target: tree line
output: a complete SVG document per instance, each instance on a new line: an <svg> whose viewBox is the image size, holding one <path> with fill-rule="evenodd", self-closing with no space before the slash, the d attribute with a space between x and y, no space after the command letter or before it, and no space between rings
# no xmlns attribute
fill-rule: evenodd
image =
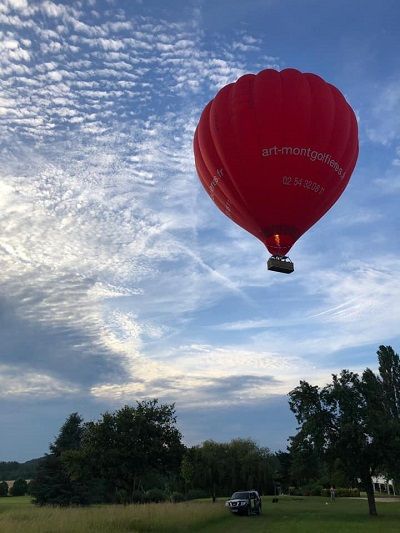
<svg viewBox="0 0 400 533"><path fill-rule="evenodd" d="M360 489L366 490L370 514L376 514L372 475L380 475L400 481L400 358L390 346L380 346L378 353L378 374L368 368L360 375L348 370L332 375L332 381L322 388L303 381L289 393L289 405L299 424L297 435L290 437L287 451L274 453L250 439L235 439L228 443L220 443L210 440L193 447L185 447L177 424L174 404L160 404L157 399L138 402L133 406L126 406L112 413L106 412L95 422L86 422L75 412L68 417L48 453L40 462L29 489L36 503L58 505L160 501L167 498L176 501L194 497L207 496L215 498L228 495L236 490L255 489L265 495L281 491L294 494L319 495L334 485L338 495L358 495Z"/></svg>
<svg viewBox="0 0 400 533"><path fill-rule="evenodd" d="M167 498L174 501L203 496L218 497L232 492L239 487L254 486L265 493L273 491L273 477L277 467L276 457L266 448L262 448L250 439L236 439L228 443L219 443L209 440L198 446L185 447L182 442L182 436L177 427L174 404L161 404L156 399L139 402L134 406L125 406L113 413L105 412L98 421L85 423L78 413L71 414L64 423L48 454L40 462L36 474L29 487L29 491L38 505L82 505L94 503L127 503L163 500Z"/></svg>
<svg viewBox="0 0 400 533"><path fill-rule="evenodd" d="M14 461L0 461L0 479L9 480L15 480L19 478L28 479L33 478L36 473L38 464L40 460L38 457L38 459L34 459L21 463Z"/></svg>

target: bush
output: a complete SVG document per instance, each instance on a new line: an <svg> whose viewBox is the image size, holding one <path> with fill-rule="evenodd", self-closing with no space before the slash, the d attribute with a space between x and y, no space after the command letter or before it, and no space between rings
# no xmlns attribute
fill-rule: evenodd
<svg viewBox="0 0 400 533"><path fill-rule="evenodd" d="M181 493L176 491L172 493L170 498L171 500L171 502L176 503L184 501L185 499L184 495Z"/></svg>
<svg viewBox="0 0 400 533"><path fill-rule="evenodd" d="M320 496L323 489L322 485L321 485L317 483L313 483L306 485L297 490L298 492L295 491L294 495L313 496Z"/></svg>
<svg viewBox="0 0 400 533"><path fill-rule="evenodd" d="M16 479L14 483L10 490L10 495L13 496L23 496L27 493L28 489L28 485L25 479Z"/></svg>
<svg viewBox="0 0 400 533"><path fill-rule="evenodd" d="M166 500L166 496L164 492L160 489L154 488L155 489L151 489L146 492L146 501L156 503L163 502Z"/></svg>
<svg viewBox="0 0 400 533"><path fill-rule="evenodd" d="M205 491L201 489L192 489L188 491L187 495L187 499L190 500L196 499L205 498L209 497L209 494Z"/></svg>
<svg viewBox="0 0 400 533"><path fill-rule="evenodd" d="M0 497L6 497L8 494L8 485L5 481L1 481L3 482L0 482Z"/></svg>
<svg viewBox="0 0 400 533"><path fill-rule="evenodd" d="M118 489L116 492L116 503L125 505L129 502L129 498L128 493L125 489Z"/></svg>
<svg viewBox="0 0 400 533"><path fill-rule="evenodd" d="M27 493L28 495L32 495L32 490L34 486L34 479L32 479L28 482L27 487Z"/></svg>
<svg viewBox="0 0 400 533"><path fill-rule="evenodd" d="M147 499L146 497L146 493L142 491L138 490L134 490L131 494L131 502L134 503L145 503Z"/></svg>
<svg viewBox="0 0 400 533"><path fill-rule="evenodd" d="M335 488L335 493L336 497L359 497L360 495L360 490L357 488L337 488L336 490ZM321 496L328 497L330 498L330 489L322 489L321 494Z"/></svg>

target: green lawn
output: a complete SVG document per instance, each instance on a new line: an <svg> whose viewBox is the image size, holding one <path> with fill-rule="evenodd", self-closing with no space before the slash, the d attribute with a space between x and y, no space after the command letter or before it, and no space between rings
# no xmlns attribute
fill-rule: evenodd
<svg viewBox="0 0 400 533"><path fill-rule="evenodd" d="M226 519L224 525L218 524L203 530L209 532L227 531L234 533L256 532L277 533L359 533L369 532L400 533L400 499L392 503L381 503L377 500L378 517L369 517L367 501L355 499L341 498L332 503L324 497L308 497L302 498L280 497L278 504L272 504L271 497L263 497L263 513L261 517L255 516L250 518L233 516Z"/></svg>
<svg viewBox="0 0 400 533"><path fill-rule="evenodd" d="M135 506L96 506L89 508L73 508L69 509L49 508L37 508L30 504L30 497L0 498L0 533L79 533L94 532L98 533L143 532L215 532L242 533L253 532L280 533L324 533L371 532L398 533L400 529L400 499L392 503L377 502L379 517L369 517L367 504L365 500L342 498L333 503L321 497L280 497L278 504L272 504L272 497L263 497L263 512L262 516L240 517L229 514L225 509L221 500L214 504L208 501L197 501L178 504L154 504Z"/></svg>

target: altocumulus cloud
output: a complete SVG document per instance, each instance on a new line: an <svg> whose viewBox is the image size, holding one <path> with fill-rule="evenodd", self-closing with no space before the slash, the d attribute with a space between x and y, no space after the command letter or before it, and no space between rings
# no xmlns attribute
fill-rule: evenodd
<svg viewBox="0 0 400 533"><path fill-rule="evenodd" d="M171 391L178 391L187 404L223 390L230 398L240 379L225 377L224 371L197 372L188 386L179 367L146 355L145 344L173 336L185 323L190 312L210 304L227 291L245 297L230 272L220 273L203 259L198 233L212 227L208 206L195 183L190 141L203 100L198 94L213 92L220 86L235 79L246 70L246 53L260 47L260 40L241 34L242 47L232 42L235 59L227 46L211 51L205 47L196 9L188 23L162 21L143 16L129 16L111 3L104 13L96 10L94 1L85 10L81 3L6 1L0 7L2 92L0 100L1 170L1 287L2 373L9 386L1 388L3 394L36 396L82 394L106 397L170 396ZM240 386L245 389L259 379L249 376ZM266 373L261 381L272 386L275 380ZM275 66L277 58L269 58Z"/></svg>

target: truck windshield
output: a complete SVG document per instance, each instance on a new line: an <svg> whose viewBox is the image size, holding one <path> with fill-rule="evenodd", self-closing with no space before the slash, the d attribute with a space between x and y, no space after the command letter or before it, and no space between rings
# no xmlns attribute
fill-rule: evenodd
<svg viewBox="0 0 400 533"><path fill-rule="evenodd" d="M248 499L249 497L249 493L245 492L236 492L232 495L231 499Z"/></svg>

